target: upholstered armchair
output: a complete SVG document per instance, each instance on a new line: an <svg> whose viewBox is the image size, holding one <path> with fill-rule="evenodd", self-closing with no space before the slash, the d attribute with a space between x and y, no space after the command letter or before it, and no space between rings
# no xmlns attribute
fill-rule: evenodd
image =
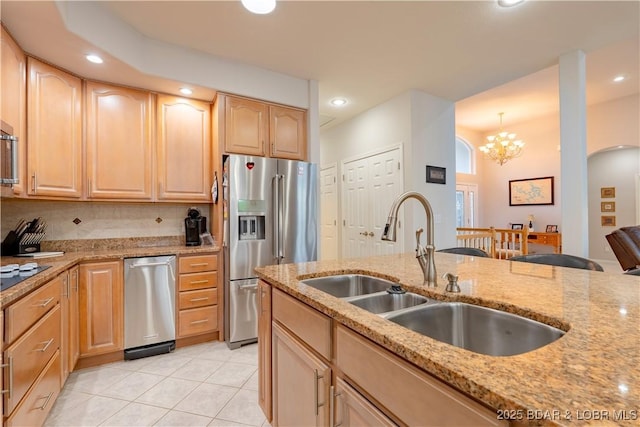
<svg viewBox="0 0 640 427"><path fill-rule="evenodd" d="M606 238L610 246L617 258L623 270L628 271L634 270L640 267L640 225L635 226L622 227L607 235Z"/></svg>

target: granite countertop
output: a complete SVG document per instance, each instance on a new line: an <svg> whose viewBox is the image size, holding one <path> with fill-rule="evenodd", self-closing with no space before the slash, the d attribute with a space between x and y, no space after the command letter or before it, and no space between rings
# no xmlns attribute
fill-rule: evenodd
<svg viewBox="0 0 640 427"><path fill-rule="evenodd" d="M28 262L35 262L42 266L49 266L51 267L31 277L10 288L0 292L0 308L4 308L24 295L44 284L66 270L82 262L94 262L136 257L167 255L178 255L219 252L219 246L199 246L167 245L165 246L127 247L112 247L103 249L85 250L78 250L74 252L66 252L60 256L45 258L31 258L4 256L0 260L1 265L14 264L24 264Z"/></svg>
<svg viewBox="0 0 640 427"><path fill-rule="evenodd" d="M436 253L436 267L439 277L448 272L458 275L461 294L445 293L446 280L439 278L436 289L422 286L422 273L413 254L261 267L256 270L260 278L315 308L494 409L499 413L530 425L594 424L599 426L640 425L640 278L627 275L440 253ZM550 324L567 331L561 339L536 350L515 356L497 357L478 354L443 343L411 331L323 292L302 284L298 279L344 273L359 273L382 277L398 282L406 289L436 299L468 302L508 311Z"/></svg>

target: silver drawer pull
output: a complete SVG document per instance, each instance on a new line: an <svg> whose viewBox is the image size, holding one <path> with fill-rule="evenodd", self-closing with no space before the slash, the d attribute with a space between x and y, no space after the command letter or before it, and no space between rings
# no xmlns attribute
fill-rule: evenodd
<svg viewBox="0 0 640 427"><path fill-rule="evenodd" d="M50 400L54 393L55 392L50 392L48 396L47 394L46 398L44 397L42 397L46 399L43 405L35 409L37 409L44 410L48 404Z"/></svg>
<svg viewBox="0 0 640 427"><path fill-rule="evenodd" d="M51 344L54 340L54 338L52 338L46 342L43 348L39 350L41 352L45 352L46 350Z"/></svg>
<svg viewBox="0 0 640 427"><path fill-rule="evenodd" d="M40 304L37 305L40 307L46 307L50 302L54 300L54 297L50 297L50 298L44 301Z"/></svg>
<svg viewBox="0 0 640 427"><path fill-rule="evenodd" d="M203 319L205 320L199 320L190 322L190 324L195 325L195 324L206 323L210 320L207 319Z"/></svg>
<svg viewBox="0 0 640 427"><path fill-rule="evenodd" d="M0 365L0 368L4 369L2 368L8 367L9 369L9 373L7 383L8 381L8 389L4 390L0 390L0 394L7 394L7 398L10 399L12 398L13 380L13 357L8 357L8 362L9 363Z"/></svg>
<svg viewBox="0 0 640 427"><path fill-rule="evenodd" d="M190 299L190 302L195 302L208 300L210 298L206 297L202 297L200 298L196 298Z"/></svg>
<svg viewBox="0 0 640 427"><path fill-rule="evenodd" d="M190 281L190 284L196 284L207 283L210 281L208 280L196 280L194 281Z"/></svg>
<svg viewBox="0 0 640 427"><path fill-rule="evenodd" d="M189 265L191 266L189 267L197 267L204 266L208 266L208 263L193 263Z"/></svg>

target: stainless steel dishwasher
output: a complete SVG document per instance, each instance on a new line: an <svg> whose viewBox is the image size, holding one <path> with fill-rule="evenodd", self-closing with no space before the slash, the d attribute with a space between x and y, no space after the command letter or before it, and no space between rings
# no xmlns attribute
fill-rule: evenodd
<svg viewBox="0 0 640 427"><path fill-rule="evenodd" d="M124 357L128 360L169 352L175 349L175 307L176 259L175 255L133 258L124 258L124 286L125 290L124 301L125 310L124 317Z"/></svg>

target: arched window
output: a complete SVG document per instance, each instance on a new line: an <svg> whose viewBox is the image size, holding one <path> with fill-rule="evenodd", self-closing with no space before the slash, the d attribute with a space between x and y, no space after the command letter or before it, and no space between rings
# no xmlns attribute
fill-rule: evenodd
<svg viewBox="0 0 640 427"><path fill-rule="evenodd" d="M456 173L475 174L475 161L474 150L473 146L463 139L459 137L456 137Z"/></svg>

